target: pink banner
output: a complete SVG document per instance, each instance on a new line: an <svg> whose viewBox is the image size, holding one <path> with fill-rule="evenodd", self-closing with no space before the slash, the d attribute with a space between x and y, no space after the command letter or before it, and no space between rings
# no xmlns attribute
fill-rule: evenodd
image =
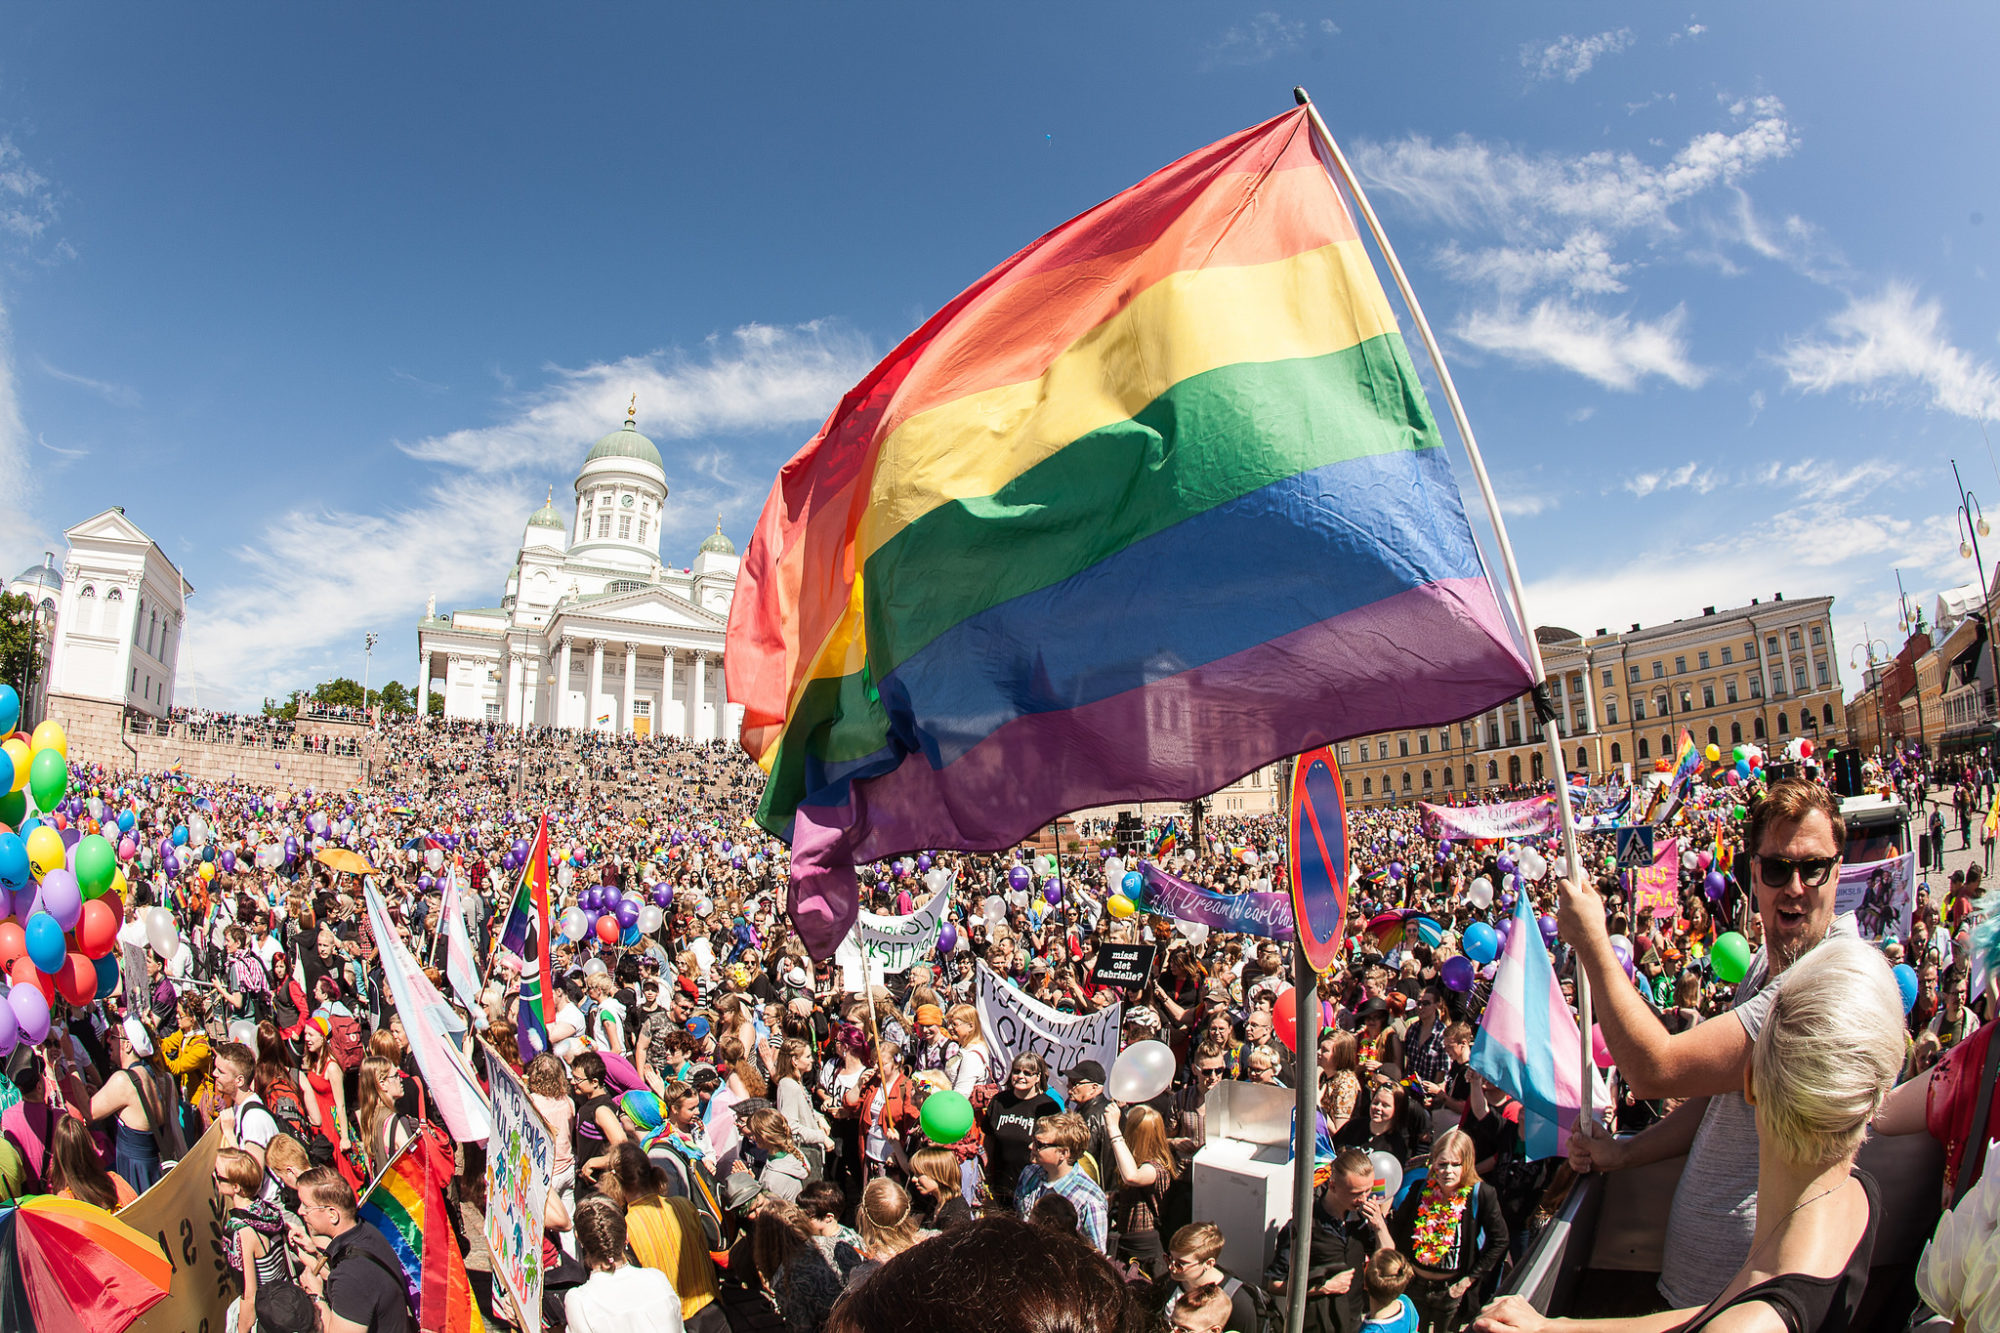
<svg viewBox="0 0 2000 1333"><path fill-rule="evenodd" d="M1630 872L1635 910L1642 914L1648 913L1657 918L1672 918L1678 910L1679 853L1677 839L1665 839L1657 846L1654 865Z"/></svg>
<svg viewBox="0 0 2000 1333"><path fill-rule="evenodd" d="M1550 833L1559 827L1560 819L1554 795L1546 795L1527 800L1461 807L1433 805L1419 802L1424 834L1434 838L1501 840Z"/></svg>

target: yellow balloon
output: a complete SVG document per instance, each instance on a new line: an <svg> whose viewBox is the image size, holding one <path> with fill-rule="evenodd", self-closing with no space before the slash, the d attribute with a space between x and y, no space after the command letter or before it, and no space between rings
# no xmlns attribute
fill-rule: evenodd
<svg viewBox="0 0 2000 1333"><path fill-rule="evenodd" d="M28 745L18 739L10 738L0 744L0 751L4 751L13 762L14 768L14 779L11 791L18 792L25 788L29 775L31 753Z"/></svg>
<svg viewBox="0 0 2000 1333"><path fill-rule="evenodd" d="M215 874L215 869L212 863L206 862L202 862L200 866L199 873L201 877L205 882L213 879Z"/></svg>
<svg viewBox="0 0 2000 1333"><path fill-rule="evenodd" d="M1121 896L1112 896L1107 901L1107 910L1114 919L1124 919L1133 915L1136 909L1129 900Z"/></svg>
<svg viewBox="0 0 2000 1333"><path fill-rule="evenodd" d="M35 878L39 880L49 871L63 866L65 862L65 850L59 832L52 827L44 825L32 831L26 841L26 848Z"/></svg>
<svg viewBox="0 0 2000 1333"><path fill-rule="evenodd" d="M32 734L31 745L34 750L52 748L63 754L67 759L67 737L61 725L52 719L47 719L37 725Z"/></svg>
<svg viewBox="0 0 2000 1333"><path fill-rule="evenodd" d="M1710 762L1714 762L1719 761L1721 754L1718 744L1710 744L1706 747L1705 754L1705 758Z"/></svg>
<svg viewBox="0 0 2000 1333"><path fill-rule="evenodd" d="M116 870L108 892L118 898L121 903L126 899L129 886L121 870Z"/></svg>

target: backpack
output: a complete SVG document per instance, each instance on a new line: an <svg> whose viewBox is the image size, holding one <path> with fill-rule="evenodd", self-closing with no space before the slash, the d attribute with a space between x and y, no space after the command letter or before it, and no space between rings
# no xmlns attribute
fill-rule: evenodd
<svg viewBox="0 0 2000 1333"><path fill-rule="evenodd" d="M282 1131L307 1146L317 1136L312 1129L300 1089L289 1079L273 1080L264 1099L267 1106L278 1121Z"/></svg>
<svg viewBox="0 0 2000 1333"><path fill-rule="evenodd" d="M1229 1276L1223 1285L1224 1291L1233 1300L1236 1290L1243 1290L1248 1292L1255 1315L1255 1325L1253 1330L1239 1330L1238 1333L1279 1333L1286 1327L1285 1308L1275 1300L1268 1290L1259 1284L1245 1283L1233 1276Z"/></svg>
<svg viewBox="0 0 2000 1333"><path fill-rule="evenodd" d="M336 1062L344 1072L357 1072L364 1053L364 1045L361 1037L359 1021L351 1015L328 1015L328 1045Z"/></svg>

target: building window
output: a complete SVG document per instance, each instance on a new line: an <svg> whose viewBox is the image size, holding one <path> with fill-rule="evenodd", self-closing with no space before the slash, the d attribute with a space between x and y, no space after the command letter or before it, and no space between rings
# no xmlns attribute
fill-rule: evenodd
<svg viewBox="0 0 2000 1333"><path fill-rule="evenodd" d="M1642 737L1637 740L1637 756L1639 760L1644 761L1650 757L1649 747L1649 743L1646 738Z"/></svg>
<svg viewBox="0 0 2000 1333"><path fill-rule="evenodd" d="M1663 661L1656 661L1652 663L1652 677L1655 679L1663 679L1665 674Z"/></svg>
<svg viewBox="0 0 2000 1333"><path fill-rule="evenodd" d="M1367 761L1370 757L1370 743L1366 740L1362 740L1359 744L1359 756L1362 761Z"/></svg>
<svg viewBox="0 0 2000 1333"><path fill-rule="evenodd" d="M1408 739L1405 735L1404 737L1398 737L1398 745L1399 757L1408 757L1409 753L1409 744Z"/></svg>
<svg viewBox="0 0 2000 1333"><path fill-rule="evenodd" d="M1675 659L1675 675L1685 674L1687 669L1686 664L1686 658L1678 655Z"/></svg>
<svg viewBox="0 0 2000 1333"><path fill-rule="evenodd" d="M1350 750L1347 744L1343 743L1336 746L1336 758L1339 763L1343 765L1349 763Z"/></svg>
<svg viewBox="0 0 2000 1333"><path fill-rule="evenodd" d="M1464 723L1460 725L1461 745L1465 748L1471 748L1473 741L1473 729L1471 723Z"/></svg>
<svg viewBox="0 0 2000 1333"><path fill-rule="evenodd" d="M1742 728L1740 722L1732 722L1730 730L1730 738L1732 746L1742 742Z"/></svg>
<svg viewBox="0 0 2000 1333"><path fill-rule="evenodd" d="M1736 679L1732 677L1724 681L1725 701L1731 704L1738 703L1738 691Z"/></svg>
<svg viewBox="0 0 2000 1333"><path fill-rule="evenodd" d="M1753 740L1766 740L1766 729L1762 715L1753 717Z"/></svg>
<svg viewBox="0 0 2000 1333"><path fill-rule="evenodd" d="M1727 665L1733 663L1733 649L1728 646L1724 646L1721 650L1721 663Z"/></svg>
<svg viewBox="0 0 2000 1333"><path fill-rule="evenodd" d="M1791 730L1787 713L1782 711L1778 715L1777 721L1778 729L1780 736L1788 735Z"/></svg>
<svg viewBox="0 0 2000 1333"><path fill-rule="evenodd" d="M1646 720L1646 704L1643 698L1635 697L1633 701L1633 717L1635 721ZM1616 721L1614 708L1614 714L1611 720Z"/></svg>
<svg viewBox="0 0 2000 1333"><path fill-rule="evenodd" d="M1711 725L1707 730L1707 740L1709 744L1719 744L1719 729L1715 726Z"/></svg>
<svg viewBox="0 0 2000 1333"><path fill-rule="evenodd" d="M1710 659L1710 654L1706 651L1701 651L1698 655L1698 665L1700 669L1707 669L1711 666Z"/></svg>
<svg viewBox="0 0 2000 1333"><path fill-rule="evenodd" d="M1815 647L1823 645L1824 641L1823 627L1819 625L1811 626L1810 635L1811 642Z"/></svg>
<svg viewBox="0 0 2000 1333"><path fill-rule="evenodd" d="M1518 717L1510 720L1508 725L1509 743L1518 746L1522 741L1520 723Z"/></svg>
<svg viewBox="0 0 2000 1333"><path fill-rule="evenodd" d="M1807 666L1803 663L1796 663L1794 667L1794 684L1796 692L1805 692L1809 689Z"/></svg>
<svg viewBox="0 0 2000 1333"><path fill-rule="evenodd" d="M1704 709L1715 707L1715 695L1713 685L1703 685L1702 690L1703 705Z"/></svg>
<svg viewBox="0 0 2000 1333"><path fill-rule="evenodd" d="M1750 698L1755 699L1762 698L1762 673L1760 671L1750 675L1748 679Z"/></svg>
<svg viewBox="0 0 2000 1333"><path fill-rule="evenodd" d="M1815 665L1816 682L1820 688L1827 688L1830 684L1829 667L1826 660L1820 658Z"/></svg>
<svg viewBox="0 0 2000 1333"><path fill-rule="evenodd" d="M597 533L597 538L608 538L610 533L611 516L608 511L599 515Z"/></svg>
<svg viewBox="0 0 2000 1333"><path fill-rule="evenodd" d="M1532 779L1538 782L1544 777L1544 761L1543 754L1538 750L1531 754L1531 767Z"/></svg>
<svg viewBox="0 0 2000 1333"><path fill-rule="evenodd" d="M630 540L632 533L632 519L630 515L620 515L618 523L618 537L622 540Z"/></svg>
<svg viewBox="0 0 2000 1333"><path fill-rule="evenodd" d="M1679 696L1680 702L1680 711L1684 714L1693 711L1692 692L1686 689L1682 689Z"/></svg>
<svg viewBox="0 0 2000 1333"><path fill-rule="evenodd" d="M1499 772L1497 760L1489 760L1487 766L1487 780L1490 782L1497 781Z"/></svg>
<svg viewBox="0 0 2000 1333"><path fill-rule="evenodd" d="M1448 752L1451 747L1451 733L1449 727L1440 728L1439 737L1439 750Z"/></svg>
<svg viewBox="0 0 2000 1333"><path fill-rule="evenodd" d="M1623 763L1622 754L1622 748L1621 744L1617 742L1613 742L1610 748L1610 757L1612 764L1617 765Z"/></svg>
<svg viewBox="0 0 2000 1333"><path fill-rule="evenodd" d="M1420 734L1418 738L1419 744L1419 750L1421 754L1426 754L1430 753L1430 738L1428 732Z"/></svg>
<svg viewBox="0 0 2000 1333"><path fill-rule="evenodd" d="M1629 667L1629 682L1634 683L1639 682L1642 678L1641 668L1635 664Z"/></svg>
<svg viewBox="0 0 2000 1333"><path fill-rule="evenodd" d="M1781 656L1778 637L1774 635L1769 635L1766 640L1766 651L1768 656L1775 657Z"/></svg>
<svg viewBox="0 0 2000 1333"><path fill-rule="evenodd" d="M1744 657L1746 661L1754 660L1757 656L1756 645L1753 639L1745 642L1744 647Z"/></svg>
<svg viewBox="0 0 2000 1333"><path fill-rule="evenodd" d="M1614 675L1613 671L1609 669L1602 670L1602 683L1604 687L1609 688L1614 685Z"/></svg>
<svg viewBox="0 0 2000 1333"><path fill-rule="evenodd" d="M1800 632L1796 629L1788 630L1787 638L1789 648L1794 651L1800 651L1802 647Z"/></svg>
<svg viewBox="0 0 2000 1333"><path fill-rule="evenodd" d="M1475 770L1473 765L1467 763L1463 770L1464 784L1469 790L1474 785L1475 777Z"/></svg>
<svg viewBox="0 0 2000 1333"><path fill-rule="evenodd" d="M1363 796L1372 795L1372 778L1368 777L1364 777L1363 782Z"/></svg>
<svg viewBox="0 0 2000 1333"><path fill-rule="evenodd" d="M1453 771L1450 765L1445 765L1442 770L1442 785L1445 790L1451 790L1453 786Z"/></svg>
<svg viewBox="0 0 2000 1333"><path fill-rule="evenodd" d="M1608 725L1616 725L1618 721L1616 699L1606 701L1606 721Z"/></svg>
<svg viewBox="0 0 2000 1333"><path fill-rule="evenodd" d="M1663 734L1661 739L1660 752L1662 758L1671 757L1674 753L1674 744L1671 734Z"/></svg>
<svg viewBox="0 0 2000 1333"><path fill-rule="evenodd" d="M81 593L81 597L85 599L95 599L96 595L94 586L86 584Z"/></svg>
<svg viewBox="0 0 2000 1333"><path fill-rule="evenodd" d="M1588 770L1588 763L1587 752L1585 748L1580 746L1576 753L1576 770L1580 773Z"/></svg>
<svg viewBox="0 0 2000 1333"><path fill-rule="evenodd" d="M1508 756L1508 780L1511 785L1519 785L1521 781L1521 763L1520 758L1518 754Z"/></svg>
<svg viewBox="0 0 2000 1333"><path fill-rule="evenodd" d="M499 721L501 709L498 703L487 703L485 707L485 719L490 722Z"/></svg>
<svg viewBox="0 0 2000 1333"><path fill-rule="evenodd" d="M1663 719L1671 717L1669 697L1664 693L1660 693L1656 698L1656 716Z"/></svg>
<svg viewBox="0 0 2000 1333"><path fill-rule="evenodd" d="M1401 789L1406 792L1412 790L1412 780L1410 772L1406 770L1401 775Z"/></svg>
<svg viewBox="0 0 2000 1333"><path fill-rule="evenodd" d="M1829 703L1823 707L1823 720L1825 726L1830 727L1834 726L1834 718L1833 709Z"/></svg>
<svg viewBox="0 0 2000 1333"><path fill-rule="evenodd" d="M1422 772L1422 788L1426 791L1432 790L1433 786L1433 775L1431 771L1427 769Z"/></svg>

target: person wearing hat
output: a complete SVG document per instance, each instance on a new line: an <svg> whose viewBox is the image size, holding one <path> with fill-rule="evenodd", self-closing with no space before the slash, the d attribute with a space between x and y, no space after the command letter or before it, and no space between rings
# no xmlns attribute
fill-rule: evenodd
<svg viewBox="0 0 2000 1333"><path fill-rule="evenodd" d="M1110 1145L1106 1114L1112 1104L1105 1090L1106 1074L1102 1064L1095 1060L1083 1060L1063 1072L1070 1111L1080 1117L1089 1131L1086 1141L1074 1163L1089 1175L1091 1180L1101 1185L1106 1164L1110 1161Z"/></svg>
<svg viewBox="0 0 2000 1333"><path fill-rule="evenodd" d="M959 1054L959 1045L944 1031L944 1011L935 1003L918 1004L915 1013L915 1025L907 1060L911 1072L944 1071L951 1060Z"/></svg>

